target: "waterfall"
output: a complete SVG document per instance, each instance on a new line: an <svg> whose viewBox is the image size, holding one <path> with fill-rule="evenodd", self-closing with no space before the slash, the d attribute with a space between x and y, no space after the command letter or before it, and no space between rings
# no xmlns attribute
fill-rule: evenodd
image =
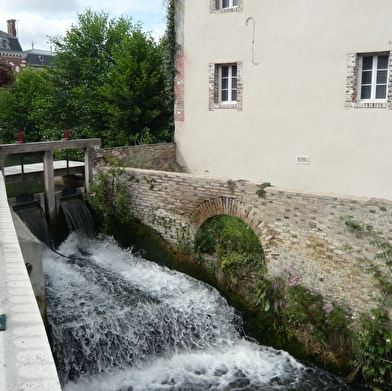
<svg viewBox="0 0 392 391"><path fill-rule="evenodd" d="M214 288L179 272L173 271L137 256L130 250L123 250L111 238L84 240L85 247L81 249L79 235L74 231L59 248L57 253L47 250L44 257L44 268L46 281L49 331L52 348L64 391L161 391L165 390L180 391L231 390L256 391L289 390L293 391L318 390L358 390L363 388L348 388L343 379L300 363L286 352L262 346L243 335L240 316Z"/></svg>
<svg viewBox="0 0 392 391"><path fill-rule="evenodd" d="M62 198L60 204L66 220L70 232L75 231L81 235L85 235L88 237L95 237L97 234L97 230L95 227L94 221L85 203L79 197L75 196L76 197L70 197Z"/></svg>
<svg viewBox="0 0 392 391"><path fill-rule="evenodd" d="M35 236L42 242L49 246L51 248L53 248L53 238L43 211L40 206L36 203L27 203L29 204L16 205L13 209L33 234Z"/></svg>

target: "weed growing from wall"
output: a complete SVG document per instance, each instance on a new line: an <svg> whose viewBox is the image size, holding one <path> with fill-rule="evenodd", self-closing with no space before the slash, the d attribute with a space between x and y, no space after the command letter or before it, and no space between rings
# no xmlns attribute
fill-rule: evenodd
<svg viewBox="0 0 392 391"><path fill-rule="evenodd" d="M118 223L126 223L130 221L132 217L132 206L130 203L128 189L125 183L122 181L121 176L124 172L123 168L116 167L112 167L104 171L99 171L94 182L90 187L89 191L86 195L86 199L96 214L101 227L101 231L106 234L110 234L112 230L112 227Z"/></svg>
<svg viewBox="0 0 392 391"><path fill-rule="evenodd" d="M358 255L358 262L365 267L365 272L373 276L375 282L374 286L379 294L374 298L375 306L370 312L361 314L360 321L360 330L354 341L354 351L357 361L355 364L362 368L362 373L365 379L372 384L382 387L385 390L392 390L392 333L391 320L387 312L390 313L392 302L392 244L383 238L380 234L375 232L371 226L366 226L348 216L342 216L340 220L345 223L347 230L352 232L372 245L375 251L372 256L365 256L361 249L356 250L349 245L345 245L346 251L355 251Z"/></svg>
<svg viewBox="0 0 392 391"><path fill-rule="evenodd" d="M256 194L260 197L265 197L266 193L265 189L269 187L272 187L271 183L267 182L265 182L261 184L259 188L256 192Z"/></svg>

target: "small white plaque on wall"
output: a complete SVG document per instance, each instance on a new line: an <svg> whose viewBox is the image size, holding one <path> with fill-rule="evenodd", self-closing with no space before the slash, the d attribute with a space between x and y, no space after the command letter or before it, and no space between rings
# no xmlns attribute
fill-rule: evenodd
<svg viewBox="0 0 392 391"><path fill-rule="evenodd" d="M308 156L297 156L296 159L296 163L298 164L305 165L309 165L310 161L310 157Z"/></svg>

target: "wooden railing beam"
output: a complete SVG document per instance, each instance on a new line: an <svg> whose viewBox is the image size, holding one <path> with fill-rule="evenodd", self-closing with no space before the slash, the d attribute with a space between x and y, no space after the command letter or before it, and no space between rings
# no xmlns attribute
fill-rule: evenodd
<svg viewBox="0 0 392 391"><path fill-rule="evenodd" d="M77 148L84 148L97 146L101 146L101 139L98 138L94 139L89 139L67 140L56 141L38 142L27 143L17 144L0 144L0 155L16 154L23 153L40 152L57 150Z"/></svg>

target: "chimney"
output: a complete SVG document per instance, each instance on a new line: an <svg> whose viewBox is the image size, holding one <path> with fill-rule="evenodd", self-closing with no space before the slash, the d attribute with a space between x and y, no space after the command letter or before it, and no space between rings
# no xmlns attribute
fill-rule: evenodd
<svg viewBox="0 0 392 391"><path fill-rule="evenodd" d="M14 19L9 19L11 20L7 20L7 24L8 32L7 30L8 34L9 34L16 37L16 20Z"/></svg>

